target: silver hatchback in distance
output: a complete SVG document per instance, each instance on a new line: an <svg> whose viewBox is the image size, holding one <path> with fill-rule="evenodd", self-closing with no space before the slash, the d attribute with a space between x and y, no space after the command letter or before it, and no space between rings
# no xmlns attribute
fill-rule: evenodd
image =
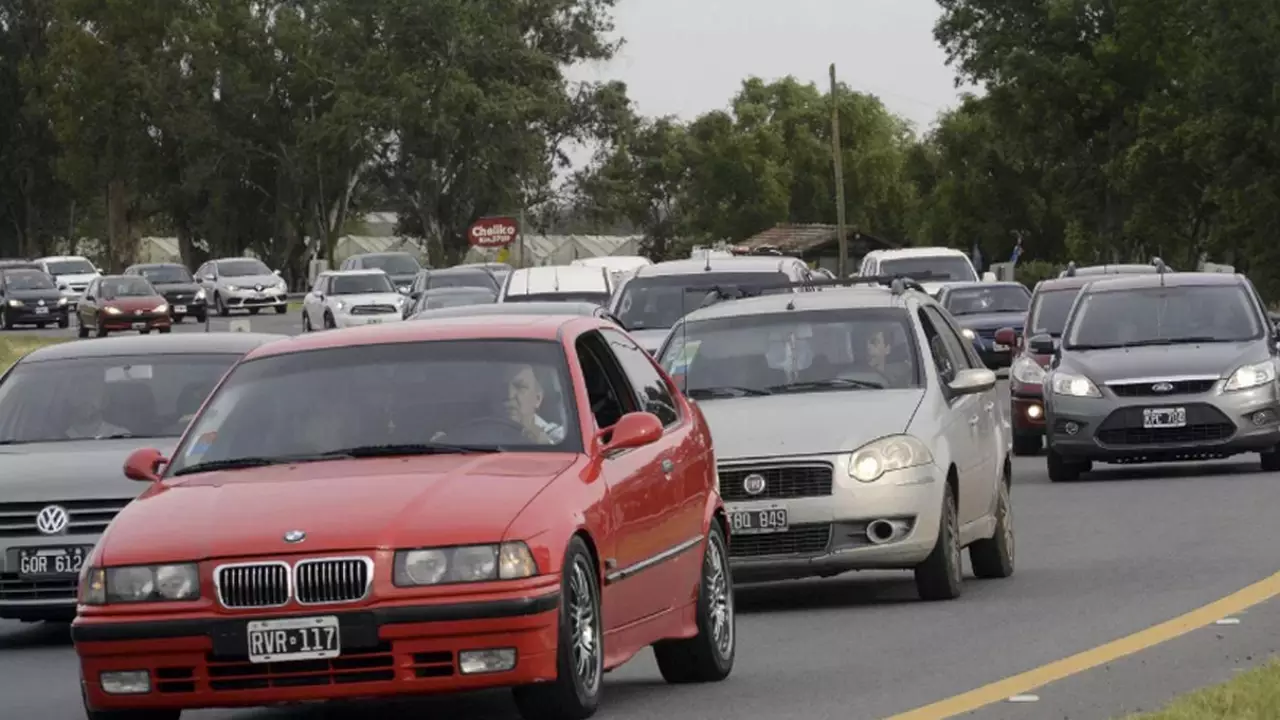
<svg viewBox="0 0 1280 720"><path fill-rule="evenodd" d="M967 547L977 577L1002 578L1013 573L1014 552L1009 431L997 400L996 379L952 320L930 296L895 281L892 287L836 288L727 301L694 311L675 325L658 357L709 422L716 447L720 491L729 510L731 564L735 578L744 582L836 575L853 569L913 569L920 597L931 600L950 599L961 594L961 550ZM880 282L861 278L838 284Z"/></svg>
<svg viewBox="0 0 1280 720"><path fill-rule="evenodd" d="M1277 335L1257 293L1246 277L1232 273L1166 273L1102 278L1083 287L1067 319L1060 346L1047 335L1028 339L1032 353L1054 355L1044 382L1048 474L1054 482L1072 481L1092 469L1093 462L1134 463L1211 459L1253 452L1260 453L1263 470L1280 472L1280 386L1277 382Z"/></svg>
<svg viewBox="0 0 1280 720"><path fill-rule="evenodd" d="M145 486L124 477L123 465L130 452L149 445L171 450L192 417L228 369L252 348L282 336L244 333L195 333L111 338L70 342L46 347L28 354L0 377L0 619L70 621L75 615L77 578L83 562L111 521Z"/></svg>

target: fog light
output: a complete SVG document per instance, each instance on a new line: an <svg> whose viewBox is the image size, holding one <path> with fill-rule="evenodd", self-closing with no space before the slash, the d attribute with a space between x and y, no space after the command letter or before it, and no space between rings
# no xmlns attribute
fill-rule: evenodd
<svg viewBox="0 0 1280 720"><path fill-rule="evenodd" d="M1040 405L1030 405L1026 411L1027 417L1031 419L1038 419L1042 417L1043 411Z"/></svg>
<svg viewBox="0 0 1280 720"><path fill-rule="evenodd" d="M516 650L512 648L501 648L499 649L467 650L459 653L459 668L464 675L502 672L512 670L516 663Z"/></svg>
<svg viewBox="0 0 1280 720"><path fill-rule="evenodd" d="M1273 423L1276 419L1276 414L1271 410L1262 410L1252 414L1252 422L1257 426L1261 426Z"/></svg>
<svg viewBox="0 0 1280 720"><path fill-rule="evenodd" d="M151 691L149 672L145 670L134 670L130 671L122 671L104 672L100 674L100 685L105 693L113 695L122 695L145 694Z"/></svg>
<svg viewBox="0 0 1280 720"><path fill-rule="evenodd" d="M1079 425L1074 422L1067 422L1064 427L1065 432L1069 435L1076 435L1079 431Z"/></svg>

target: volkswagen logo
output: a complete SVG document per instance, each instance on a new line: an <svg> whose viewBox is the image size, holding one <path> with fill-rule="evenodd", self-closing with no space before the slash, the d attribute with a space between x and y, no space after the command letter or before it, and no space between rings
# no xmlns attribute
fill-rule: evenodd
<svg viewBox="0 0 1280 720"><path fill-rule="evenodd" d="M284 534L283 538L285 542L294 544L302 542L306 538L306 533L301 530L290 530Z"/></svg>
<svg viewBox="0 0 1280 720"><path fill-rule="evenodd" d="M42 533L48 535L56 535L64 532L69 524L69 515L65 508L55 505L49 505L40 510L36 518L37 529Z"/></svg>
<svg viewBox="0 0 1280 720"><path fill-rule="evenodd" d="M754 473L745 477L743 483L743 487L746 493L753 496L758 495L764 492L766 488L766 480L763 475Z"/></svg>
<svg viewBox="0 0 1280 720"><path fill-rule="evenodd" d="M1173 391L1173 384L1166 382L1159 382L1161 383L1156 383L1151 386L1152 391L1159 393L1165 393Z"/></svg>
<svg viewBox="0 0 1280 720"><path fill-rule="evenodd" d="M37 303L37 305L42 307L46 304L44 300L39 300Z"/></svg>

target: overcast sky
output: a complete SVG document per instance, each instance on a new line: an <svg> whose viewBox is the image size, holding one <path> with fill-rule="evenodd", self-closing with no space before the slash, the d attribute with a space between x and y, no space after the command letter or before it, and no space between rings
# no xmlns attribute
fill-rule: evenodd
<svg viewBox="0 0 1280 720"><path fill-rule="evenodd" d="M944 55L932 37L932 28L940 12L935 0L620 0L615 13L617 32L626 42L616 59L576 69L575 77L586 80L620 79L627 83L640 112L652 116L675 115L688 120L709 109L725 108L745 77L752 75L773 79L789 75L826 86L828 66L834 61L841 81L858 90L879 96L889 109L913 122L919 131L927 130L938 113L957 103L952 70L944 65Z"/></svg>

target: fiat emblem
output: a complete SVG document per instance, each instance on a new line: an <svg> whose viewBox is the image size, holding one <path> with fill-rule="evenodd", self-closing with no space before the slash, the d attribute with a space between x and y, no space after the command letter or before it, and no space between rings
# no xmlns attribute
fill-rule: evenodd
<svg viewBox="0 0 1280 720"><path fill-rule="evenodd" d="M1173 390L1173 384L1166 382L1154 383L1151 388L1154 392L1161 393L1166 393Z"/></svg>
<svg viewBox="0 0 1280 720"><path fill-rule="evenodd" d="M301 530L291 530L284 534L283 539L288 543L298 543L303 541L307 534Z"/></svg>
<svg viewBox="0 0 1280 720"><path fill-rule="evenodd" d="M765 491L766 487L766 480L763 475L753 473L745 477L743 483L743 487L746 493L753 496L759 495Z"/></svg>

